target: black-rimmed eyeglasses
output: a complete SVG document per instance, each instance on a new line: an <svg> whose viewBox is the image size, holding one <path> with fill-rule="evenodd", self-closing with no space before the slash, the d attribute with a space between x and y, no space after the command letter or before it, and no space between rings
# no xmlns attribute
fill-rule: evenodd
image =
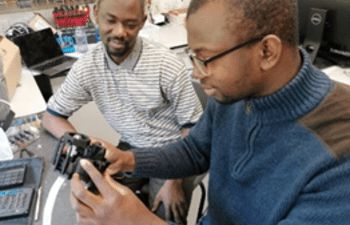
<svg viewBox="0 0 350 225"><path fill-rule="evenodd" d="M196 67L202 75L208 75L207 72L207 65L211 62L220 58L226 55L239 49L248 45L259 41L263 39L265 35L264 35L257 37L244 42L240 44L236 45L231 48L228 49L213 56L209 57L205 59L201 59L196 56L196 52L195 54L191 49L187 48L186 51L187 54L191 60L194 66L196 66Z"/></svg>

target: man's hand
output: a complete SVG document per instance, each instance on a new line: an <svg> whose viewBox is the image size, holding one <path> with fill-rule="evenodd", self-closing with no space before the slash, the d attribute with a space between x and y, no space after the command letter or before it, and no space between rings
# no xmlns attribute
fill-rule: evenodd
<svg viewBox="0 0 350 225"><path fill-rule="evenodd" d="M107 173L111 175L115 174L118 172L123 172L128 171L130 172L134 170L135 164L134 154L130 151L123 151L117 148L112 144L108 142L98 138L94 137L90 137L91 141L91 143L95 143L97 142L101 144L106 150L105 158L110 162L110 164L106 170Z"/></svg>
<svg viewBox="0 0 350 225"><path fill-rule="evenodd" d="M130 189L116 182L108 174L102 175L88 160L81 160L81 164L92 180L95 184L101 195L96 195L85 189L83 184L80 180L78 174L74 174L71 183L71 201L73 208L76 211L78 223L84 225L144 225L148 224L157 225L165 225L166 223L150 212L138 198L134 195Z"/></svg>
<svg viewBox="0 0 350 225"><path fill-rule="evenodd" d="M153 213L157 210L162 202L164 206L166 220L173 221L179 224L186 224L186 220L189 204L186 200L182 185L182 180L167 180L161 188L158 193L154 201L152 209Z"/></svg>

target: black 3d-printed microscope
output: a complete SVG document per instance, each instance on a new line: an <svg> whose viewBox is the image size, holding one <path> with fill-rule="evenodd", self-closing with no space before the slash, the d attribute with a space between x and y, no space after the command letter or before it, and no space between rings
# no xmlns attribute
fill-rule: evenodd
<svg viewBox="0 0 350 225"><path fill-rule="evenodd" d="M80 179L85 183L88 190L94 193L99 193L96 187L92 181L89 176L85 171L80 165L80 159L86 159L90 161L102 174L110 163L104 158L106 150L102 147L100 143L91 143L91 140L85 135L78 133L71 133L67 132L61 137L57 146L53 160L54 169L71 179L72 175L76 172L80 175Z"/></svg>

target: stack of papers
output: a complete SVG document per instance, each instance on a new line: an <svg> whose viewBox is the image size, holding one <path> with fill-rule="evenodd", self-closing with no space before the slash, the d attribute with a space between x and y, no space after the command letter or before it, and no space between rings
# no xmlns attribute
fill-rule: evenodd
<svg viewBox="0 0 350 225"><path fill-rule="evenodd" d="M350 85L350 68L342 68L338 66L332 66L322 70L325 73L332 79L336 81L344 83Z"/></svg>
<svg viewBox="0 0 350 225"><path fill-rule="evenodd" d="M187 32L185 26L182 24L168 24L161 26L154 25L149 23L146 23L144 27L140 32L140 36L141 36L150 40L161 44L166 47L173 49L186 46L187 44Z"/></svg>

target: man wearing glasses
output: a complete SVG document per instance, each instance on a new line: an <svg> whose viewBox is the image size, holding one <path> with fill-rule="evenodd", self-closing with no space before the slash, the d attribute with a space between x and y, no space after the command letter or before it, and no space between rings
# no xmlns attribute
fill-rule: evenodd
<svg viewBox="0 0 350 225"><path fill-rule="evenodd" d="M132 153L114 151L109 157L117 171L133 171L135 175L178 178L201 173L209 170L208 207L207 213L198 223L205 225L321 225L330 224L345 225L350 223L350 90L349 86L331 80L319 70L312 66L306 52L298 47L297 0L191 0L186 21L188 32L189 55L194 65L193 76L199 80L205 92L211 97L202 118L191 130L190 134L185 139L162 148L137 149ZM76 209L83 224L131 224L135 225L156 224L166 224L143 207L127 188L115 182L107 174L101 175L88 161L83 161L82 165L94 179L103 196L93 196L84 190L77 176L72 179L72 204ZM106 214L110 215L102 223L101 216ZM105 196L113 197L113 201L108 201Z"/></svg>

